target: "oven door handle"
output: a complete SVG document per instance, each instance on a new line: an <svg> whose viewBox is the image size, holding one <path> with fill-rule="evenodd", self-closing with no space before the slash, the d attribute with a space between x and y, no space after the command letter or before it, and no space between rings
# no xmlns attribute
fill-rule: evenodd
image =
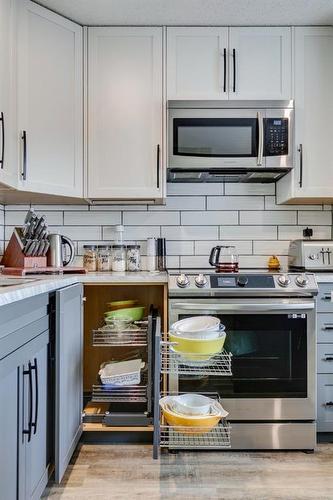
<svg viewBox="0 0 333 500"><path fill-rule="evenodd" d="M265 303L259 304L219 303L211 303L207 304L203 303L187 303L173 303L172 306L173 309L187 310L196 310L227 311L231 311L233 312L238 311L251 312L253 311L266 312L278 310L314 310L314 302L294 303L275 303L269 304Z"/></svg>

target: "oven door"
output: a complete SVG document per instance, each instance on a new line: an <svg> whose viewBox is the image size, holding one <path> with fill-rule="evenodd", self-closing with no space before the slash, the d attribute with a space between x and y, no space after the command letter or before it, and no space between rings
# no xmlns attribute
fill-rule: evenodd
<svg viewBox="0 0 333 500"><path fill-rule="evenodd" d="M242 109L169 109L169 151L168 164L169 168L192 168L251 167L265 166L265 159L263 155L263 143L264 139L263 120L266 110Z"/></svg>
<svg viewBox="0 0 333 500"><path fill-rule="evenodd" d="M202 315L213 315L219 317L226 328L226 338L225 349L232 353L232 376L187 376L179 377L177 389L182 392L218 392L221 398L223 405L230 414L230 419L234 421L258 421L315 420L315 304L312 298L299 299L295 298L264 299L220 299L170 299L170 323L189 316Z"/></svg>

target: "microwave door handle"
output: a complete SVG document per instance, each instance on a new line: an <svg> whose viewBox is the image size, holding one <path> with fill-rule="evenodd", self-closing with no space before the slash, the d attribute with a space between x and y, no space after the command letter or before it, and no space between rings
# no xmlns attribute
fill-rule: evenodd
<svg viewBox="0 0 333 500"><path fill-rule="evenodd" d="M258 111L257 115L258 125L258 149L257 166L261 166L263 162L263 156L264 136L264 130L262 113Z"/></svg>

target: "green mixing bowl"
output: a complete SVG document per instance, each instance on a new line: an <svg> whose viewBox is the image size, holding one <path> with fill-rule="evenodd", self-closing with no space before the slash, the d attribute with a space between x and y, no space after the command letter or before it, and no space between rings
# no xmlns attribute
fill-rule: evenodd
<svg viewBox="0 0 333 500"><path fill-rule="evenodd" d="M104 313L104 316L110 319L117 318L131 318L133 322L134 321L139 321L144 317L144 313L145 307L133 307L129 308L125 308L112 311L108 311Z"/></svg>

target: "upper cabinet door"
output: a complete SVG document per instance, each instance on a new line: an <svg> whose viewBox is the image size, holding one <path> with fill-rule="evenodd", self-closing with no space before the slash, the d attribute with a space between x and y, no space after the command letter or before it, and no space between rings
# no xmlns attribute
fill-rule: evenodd
<svg viewBox="0 0 333 500"><path fill-rule="evenodd" d="M167 91L168 99L228 99L228 32L228 28L204 27L176 27L167 29Z"/></svg>
<svg viewBox="0 0 333 500"><path fill-rule="evenodd" d="M30 1L22 0L19 13L18 64L18 133L20 144L20 186L22 190L67 196L83 196L83 102L82 91L83 87L82 64L82 27Z"/></svg>
<svg viewBox="0 0 333 500"><path fill-rule="evenodd" d="M8 185L16 188L18 176L18 171L16 149L16 122L15 75L15 57L16 9L16 0L0 0L0 183Z"/></svg>
<svg viewBox="0 0 333 500"><path fill-rule="evenodd" d="M333 78L333 66L332 62L333 48L333 27L295 27L294 32L294 51L295 69L294 73L295 103L295 142L296 158L294 170L280 181L277 186L277 196L280 203L292 200L301 200L306 203L323 202L331 202L333 198L333 161L332 150L333 124L332 120L333 112L332 86Z"/></svg>
<svg viewBox="0 0 333 500"><path fill-rule="evenodd" d="M165 176L162 168L164 152L162 121L163 115L163 88L162 73L163 55L162 28L146 27L88 28L88 110L87 114L88 130L88 189L87 196L92 199L115 199L122 200L131 199L144 200L163 198Z"/></svg>
<svg viewBox="0 0 333 500"><path fill-rule="evenodd" d="M291 79L291 28L285 27L231 27L229 33L229 99L249 100L288 99L292 98Z"/></svg>

